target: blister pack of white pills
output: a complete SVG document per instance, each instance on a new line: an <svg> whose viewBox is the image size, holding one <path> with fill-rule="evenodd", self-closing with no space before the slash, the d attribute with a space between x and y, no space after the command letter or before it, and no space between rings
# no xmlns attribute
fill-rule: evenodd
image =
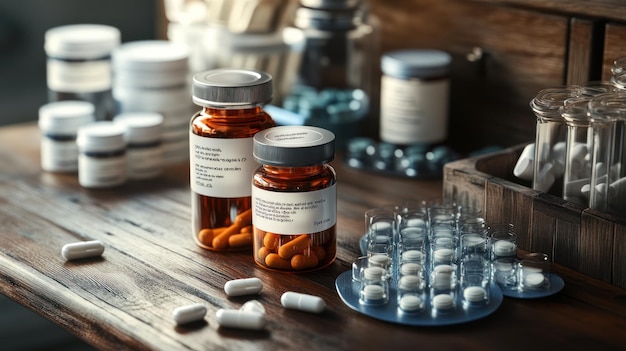
<svg viewBox="0 0 626 351"><path fill-rule="evenodd" d="M557 293L563 286L562 279L550 271L550 264L546 254L533 253L518 257L515 229L508 223L487 225L480 211L467 207L453 204L433 205L426 207L413 204L372 209L365 212L365 234L360 241L360 247L363 255L353 262L351 271L344 272L336 279L336 288L343 302L353 309L372 317L386 321L419 326L434 326L464 323L486 317L497 310L505 296L517 298L535 298L548 296Z"/></svg>
<svg viewBox="0 0 626 351"><path fill-rule="evenodd" d="M399 207L371 209L365 213L366 232L359 242L363 255L354 261L351 270L343 273L336 279L336 288L343 302L353 309L374 318L396 323L419 326L440 326L464 323L483 318L495 312L502 303L503 295L499 285L492 279L489 243L486 224L476 215L460 219L459 207L455 205L443 205L436 207L419 208Z"/></svg>

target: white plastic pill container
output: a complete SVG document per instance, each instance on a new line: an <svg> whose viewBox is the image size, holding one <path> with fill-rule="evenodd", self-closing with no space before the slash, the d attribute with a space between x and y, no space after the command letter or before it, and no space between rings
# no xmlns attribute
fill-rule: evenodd
<svg viewBox="0 0 626 351"><path fill-rule="evenodd" d="M381 58L381 69L383 74L381 80L380 115L380 138L385 142L398 145L425 144L431 144L444 141L447 137L449 101L449 66L452 58L448 53L438 50L422 49L394 51L387 53Z"/></svg>
<svg viewBox="0 0 626 351"><path fill-rule="evenodd" d="M41 135L40 153L41 151L41 166L43 170L54 172L76 172L78 169L78 148L76 144L76 136L79 127L95 121L95 108L92 103L85 101L60 101L46 104L40 107L38 124Z"/></svg>
<svg viewBox="0 0 626 351"><path fill-rule="evenodd" d="M47 85L49 92L49 101L76 100L83 100L92 102L95 106L97 119L111 119L113 107L111 92L112 82L111 59L111 51L120 45L121 35L118 29L110 26L94 24L76 24L52 28L46 31L44 48L47 55Z"/></svg>
<svg viewBox="0 0 626 351"><path fill-rule="evenodd" d="M126 131L127 153L127 164L128 178L137 180L153 178L161 174L163 169L162 136L162 130L163 116L157 113L141 112L119 114L114 118L114 122L124 127Z"/></svg>
<svg viewBox="0 0 626 351"><path fill-rule="evenodd" d="M195 112L195 108L189 96L191 91L189 65L189 50L185 45L163 40L145 40L125 43L112 52L112 63L114 76L112 92L118 114L134 112L149 112L158 113L163 116L163 164L175 164L188 160L189 154L189 140L188 136L189 116Z"/></svg>
<svg viewBox="0 0 626 351"><path fill-rule="evenodd" d="M110 121L99 121L83 126L78 129L77 142L79 153L78 159L79 173L79 182L81 186L88 188L105 188L120 185L126 182L127 178L127 162L126 151L125 128Z"/></svg>

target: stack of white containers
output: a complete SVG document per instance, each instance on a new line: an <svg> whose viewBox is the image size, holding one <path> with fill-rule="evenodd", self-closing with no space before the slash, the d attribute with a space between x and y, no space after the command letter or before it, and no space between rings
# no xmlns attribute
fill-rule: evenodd
<svg viewBox="0 0 626 351"><path fill-rule="evenodd" d="M113 82L113 97L115 101L118 114L133 112L149 112L158 113L163 116L162 136L163 156L164 165L180 163L188 160L189 154L188 127L190 118L195 110L191 97L189 62L189 52L186 46L169 41L160 40L132 41L124 44L112 52Z"/></svg>

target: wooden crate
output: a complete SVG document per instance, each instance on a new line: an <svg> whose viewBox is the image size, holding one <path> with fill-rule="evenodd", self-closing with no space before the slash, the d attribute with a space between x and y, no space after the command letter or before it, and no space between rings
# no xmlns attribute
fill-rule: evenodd
<svg viewBox="0 0 626 351"><path fill-rule="evenodd" d="M626 288L626 218L614 216L569 202L559 197L533 190L530 183L526 183L516 178L511 172L525 145L521 145L494 153L460 160L446 164L444 168L443 189L444 200L481 207L488 224L511 223L515 226L519 248L532 252L548 253L554 262L622 288Z"/></svg>

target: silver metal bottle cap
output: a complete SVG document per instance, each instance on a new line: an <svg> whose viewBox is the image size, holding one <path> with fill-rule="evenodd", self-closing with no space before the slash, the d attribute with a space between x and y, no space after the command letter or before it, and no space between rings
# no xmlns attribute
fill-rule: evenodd
<svg viewBox="0 0 626 351"><path fill-rule="evenodd" d="M236 69L215 69L195 74L193 81L193 102L198 105L208 107L235 108L265 104L271 101L273 95L272 76L265 72L256 70Z"/></svg>
<svg viewBox="0 0 626 351"><path fill-rule="evenodd" d="M331 162L334 158L335 152L335 137L333 133L323 128L307 126L280 126L267 129L256 133L254 137L253 155L256 161L262 164L278 166L309 166Z"/></svg>

